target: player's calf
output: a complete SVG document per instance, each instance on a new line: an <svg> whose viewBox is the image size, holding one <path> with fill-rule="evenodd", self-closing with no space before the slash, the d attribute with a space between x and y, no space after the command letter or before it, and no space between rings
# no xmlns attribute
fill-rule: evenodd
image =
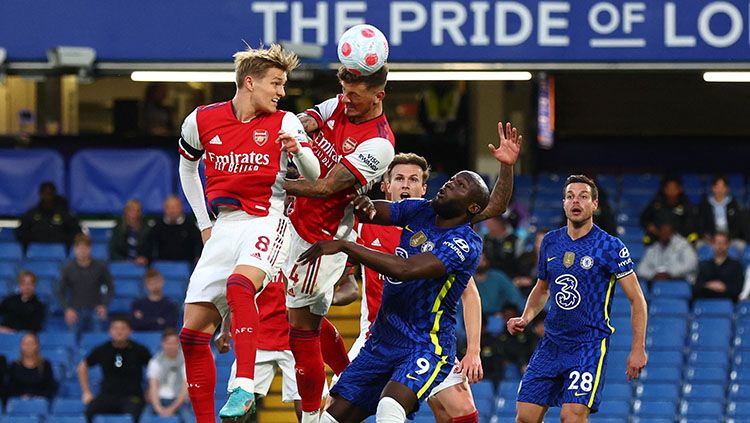
<svg viewBox="0 0 750 423"><path fill-rule="evenodd" d="M542 423L548 407L536 404L523 402L517 402L517 406L516 423Z"/></svg>
<svg viewBox="0 0 750 423"><path fill-rule="evenodd" d="M214 400L214 394L216 382L216 370L213 356L209 344L211 340L212 334L192 330L184 327L179 335L183 353L185 358L186 372L189 397L198 423L215 423Z"/></svg>

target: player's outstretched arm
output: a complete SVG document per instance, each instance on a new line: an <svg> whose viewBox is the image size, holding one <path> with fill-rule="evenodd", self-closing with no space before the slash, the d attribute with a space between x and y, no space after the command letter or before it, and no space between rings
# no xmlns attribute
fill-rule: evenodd
<svg viewBox="0 0 750 423"><path fill-rule="evenodd" d="M511 335L515 335L524 331L529 322L531 322L539 313L544 307L549 297L549 286L546 280L538 279L528 298L523 313L521 317L512 318L508 320L507 325L508 330Z"/></svg>
<svg viewBox="0 0 750 423"><path fill-rule="evenodd" d="M447 274L447 270L441 260L431 253L423 253L404 258L391 254L382 253L359 245L353 242L336 240L338 241L318 241L300 256L299 262L303 264L310 263L322 256L345 252L352 260L360 263L383 275L403 281L419 279L430 279L439 278Z"/></svg>
<svg viewBox="0 0 750 423"><path fill-rule="evenodd" d="M500 215L505 212L510 200L513 188L513 169L519 155L522 144L522 137L511 123L507 122L505 129L502 122L498 122L498 127L499 145L497 148L492 144L488 144L489 151L501 165L499 175L490 196L490 201L485 209L471 220L473 224Z"/></svg>
<svg viewBox="0 0 750 423"><path fill-rule="evenodd" d="M367 195L358 195L352 202L355 214L361 223L366 223L389 226L392 225L391 218L391 201L383 200L371 200Z"/></svg>
<svg viewBox="0 0 750 423"><path fill-rule="evenodd" d="M342 164L338 162L324 178L313 180L286 181L283 186L288 195L305 197L324 198L348 188L354 187L358 182L356 176Z"/></svg>
<svg viewBox="0 0 750 423"><path fill-rule="evenodd" d="M481 333L482 311L480 295L472 276L469 281L466 288L462 294L461 300L463 304L463 311L464 323L467 336L467 350L465 355L459 365L460 370L467 378L470 383L476 383L483 379L483 371L480 354L481 350L480 342L481 338Z"/></svg>
<svg viewBox="0 0 750 423"><path fill-rule="evenodd" d="M631 305L631 322L633 333L631 351L628 357L626 372L628 377L628 381L639 377L640 373L647 363L647 358L645 350L645 337L647 322L647 304L636 275L633 271L631 273L618 280Z"/></svg>

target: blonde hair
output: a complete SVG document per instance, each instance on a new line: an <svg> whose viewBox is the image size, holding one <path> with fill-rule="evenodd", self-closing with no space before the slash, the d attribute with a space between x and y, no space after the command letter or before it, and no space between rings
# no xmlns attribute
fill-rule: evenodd
<svg viewBox="0 0 750 423"><path fill-rule="evenodd" d="M248 50L236 52L233 56L235 65L236 81L237 87L241 87L246 76L259 77L263 77L269 68L277 68L289 73L299 65L299 57L294 53L289 51L285 51L281 45L273 43L268 49L263 48L253 49L248 46Z"/></svg>

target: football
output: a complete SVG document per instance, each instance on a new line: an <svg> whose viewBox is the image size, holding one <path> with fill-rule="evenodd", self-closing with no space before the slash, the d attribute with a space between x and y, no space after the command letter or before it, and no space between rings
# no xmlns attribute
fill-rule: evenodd
<svg viewBox="0 0 750 423"><path fill-rule="evenodd" d="M386 62L388 55L389 49L387 40L383 33L374 26L367 24L361 24L352 27L345 31L339 40L337 48L339 62L351 72L357 75L369 75L378 71Z"/></svg>

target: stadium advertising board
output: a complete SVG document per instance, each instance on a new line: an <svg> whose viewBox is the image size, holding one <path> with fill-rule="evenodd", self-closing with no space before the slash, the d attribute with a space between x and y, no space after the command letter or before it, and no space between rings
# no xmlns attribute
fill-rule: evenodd
<svg viewBox="0 0 750 423"><path fill-rule="evenodd" d="M190 0L106 2L94 0L3 0L0 4L0 46L8 50L9 60L46 60L46 49L59 45L94 47L99 61L224 61L246 41L251 45L283 40L324 45L322 61L336 61L335 47L337 38L346 28L359 23L371 23L382 29L391 42L391 61L566 62L715 62L750 61L750 1L689 0L595 1L591 0L441 1L420 0L318 1L231 0L212 2Z"/></svg>

